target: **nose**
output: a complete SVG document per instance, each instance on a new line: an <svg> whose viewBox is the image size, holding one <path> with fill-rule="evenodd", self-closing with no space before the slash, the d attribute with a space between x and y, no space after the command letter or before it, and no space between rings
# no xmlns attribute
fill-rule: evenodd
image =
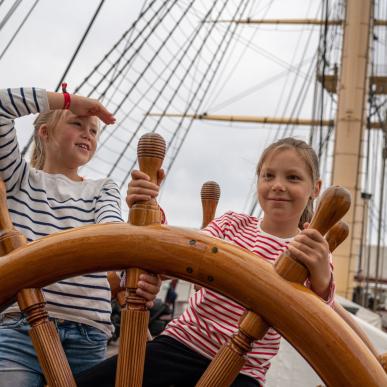
<svg viewBox="0 0 387 387"><path fill-rule="evenodd" d="M273 182L272 186L272 190L275 191L286 191L286 186L282 180L278 178L276 178Z"/></svg>
<svg viewBox="0 0 387 387"><path fill-rule="evenodd" d="M82 132L81 136L84 138L89 139L91 139L91 131L90 129L86 127Z"/></svg>

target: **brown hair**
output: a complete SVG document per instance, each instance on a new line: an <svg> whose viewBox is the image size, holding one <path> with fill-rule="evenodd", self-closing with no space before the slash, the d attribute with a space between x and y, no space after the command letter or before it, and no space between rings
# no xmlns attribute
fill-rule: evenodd
<svg viewBox="0 0 387 387"><path fill-rule="evenodd" d="M45 161L45 151L44 144L38 132L40 127L45 124L49 133L53 133L55 128L60 120L63 119L66 110L54 110L44 113L40 113L35 120L33 124L34 125L33 148L30 164L33 167L39 170L43 168Z"/></svg>
<svg viewBox="0 0 387 387"><path fill-rule="evenodd" d="M258 178L263 164L268 155L277 150L290 149L294 149L300 157L304 160L306 165L308 168L313 184L314 184L320 179L319 170L319 163L317 155L311 146L302 140L300 140L290 137L279 140L267 147L263 152L257 166L257 175ZM309 198L307 205L300 218L298 226L302 229L305 222L310 222L313 214L313 198Z"/></svg>

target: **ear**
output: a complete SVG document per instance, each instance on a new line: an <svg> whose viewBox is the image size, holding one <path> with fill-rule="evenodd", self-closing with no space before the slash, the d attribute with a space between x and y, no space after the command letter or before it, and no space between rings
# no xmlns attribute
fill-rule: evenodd
<svg viewBox="0 0 387 387"><path fill-rule="evenodd" d="M320 178L319 181L318 179L314 185L313 191L311 196L314 200L319 195L321 188L322 184L322 180Z"/></svg>
<svg viewBox="0 0 387 387"><path fill-rule="evenodd" d="M47 141L49 137L47 124L42 124L39 128L37 132L37 134L43 141Z"/></svg>

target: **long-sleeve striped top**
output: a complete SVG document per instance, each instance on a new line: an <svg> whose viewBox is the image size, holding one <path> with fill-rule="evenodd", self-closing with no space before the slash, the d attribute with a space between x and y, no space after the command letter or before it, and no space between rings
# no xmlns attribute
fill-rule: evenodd
<svg viewBox="0 0 387 387"><path fill-rule="evenodd" d="M188 307L182 315L169 324L163 334L170 336L206 357L212 359L224 343L229 342L231 336L237 332L240 319L245 310L242 306L227 298L209 289L202 288L190 297ZM208 225L204 231L212 236L229 241L256 254L266 260L273 263L286 248L291 239L283 239L265 233L260 227L261 220L254 217L232 212L228 212ZM246 361L240 372L254 378L261 384L265 384L265 375L270 366L270 360L278 353L280 342L280 335L271 327L262 339L254 342L251 351L247 354ZM331 286L331 294L327 302L330 303L333 298L334 286Z"/></svg>
<svg viewBox="0 0 387 387"><path fill-rule="evenodd" d="M46 90L32 88L0 90L0 177L6 184L8 207L14 226L26 236L29 241L60 231L91 224L113 222L122 222L120 206L121 202L119 189L113 181L108 179L73 181L61 174L49 174L31 167L21 156L18 145L14 123L15 118L38 112L47 112L49 108ZM112 329L110 320L111 310L111 295L106 273L95 273L67 279L43 288L49 315L53 317L87 324L100 329L110 336ZM14 304L5 313L20 310Z"/></svg>

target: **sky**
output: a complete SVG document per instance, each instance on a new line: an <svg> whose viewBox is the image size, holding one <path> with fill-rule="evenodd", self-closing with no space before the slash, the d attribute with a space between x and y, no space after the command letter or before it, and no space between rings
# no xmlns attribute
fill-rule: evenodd
<svg viewBox="0 0 387 387"><path fill-rule="evenodd" d="M207 179L217 181L221 188L221 196L218 207L217 216L229 210L247 212L255 191L255 167L261 152L272 140L278 132L278 127L274 126L231 124L199 121L194 124L168 177L163 186L159 200L167 215L169 223L174 225L198 228L201 222L200 188ZM203 111L219 114L274 116L284 114L287 97L292 90L297 91L306 76L308 67L316 54L318 35L318 28L311 33L311 27L279 28L275 26L259 27L247 26L240 29L244 40L235 45L224 70ZM5 87L34 86L54 90L99 3L95 0L75 1L40 0L30 17L0 61L0 84ZM108 0L103 6L79 54L66 79L70 90L81 82L137 17L144 3L140 1ZM321 0L270 1L256 1L251 10L251 17L286 18L316 17L320 15ZM25 0L1 30L0 54L34 0ZM229 104L224 103L246 89L291 70L294 77L295 64L305 61L296 82L291 78L282 75L248 97ZM17 120L18 139L22 148L31 134L31 117ZM310 118L312 110L313 84L306 94L305 102L298 115L303 118ZM10 8L12 1L5 0L0 7L0 21ZM309 128L294 129L293 134L301 138L308 138ZM245 42L251 38L253 49L247 48ZM198 10L204 4L204 0L195 2ZM305 51L306 40L310 35L310 43ZM98 159L93 167L98 170ZM124 217L128 212L124 209Z"/></svg>

